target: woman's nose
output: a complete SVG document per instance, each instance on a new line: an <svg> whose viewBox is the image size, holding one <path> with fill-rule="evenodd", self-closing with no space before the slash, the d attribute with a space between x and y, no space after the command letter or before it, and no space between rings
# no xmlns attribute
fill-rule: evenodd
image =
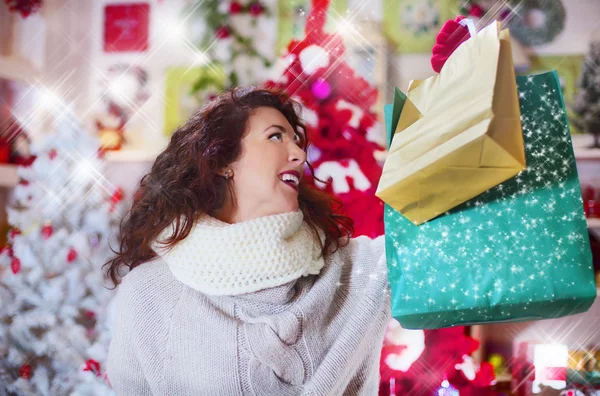
<svg viewBox="0 0 600 396"><path fill-rule="evenodd" d="M296 143L290 145L294 147L290 147L289 156L289 161L292 162L299 162L302 164L306 162L306 154L303 149L298 146Z"/></svg>

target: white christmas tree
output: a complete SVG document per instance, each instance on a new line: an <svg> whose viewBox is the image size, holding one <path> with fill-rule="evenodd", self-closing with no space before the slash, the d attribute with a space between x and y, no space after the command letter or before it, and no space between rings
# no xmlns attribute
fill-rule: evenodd
<svg viewBox="0 0 600 396"><path fill-rule="evenodd" d="M102 161L98 155L99 143L96 138L88 134L68 109L62 108L52 123L51 131L32 145L31 150L36 159L31 166L18 168L20 183L14 189L14 204L7 208L8 220L11 226L7 245L0 254L0 394L37 395L106 395L113 394L105 375L105 364L110 340L112 291L110 282L104 279L102 266L112 254L109 245L114 247L116 226L121 215L122 190L111 186L102 175Z"/></svg>

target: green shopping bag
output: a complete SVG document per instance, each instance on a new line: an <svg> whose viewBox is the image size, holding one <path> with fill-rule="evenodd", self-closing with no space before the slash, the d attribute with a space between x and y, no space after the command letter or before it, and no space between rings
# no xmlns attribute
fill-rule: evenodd
<svg viewBox="0 0 600 396"><path fill-rule="evenodd" d="M464 203L445 214L418 227L386 204L385 216L386 251L392 297L392 315L405 329L436 328L479 323L530 320L559 317L586 311L594 301L596 294L589 240L574 155L560 87L556 71L542 74L517 78L526 155L527 169L511 179ZM394 104L385 107L386 127L389 143L402 109L403 95L397 90Z"/></svg>

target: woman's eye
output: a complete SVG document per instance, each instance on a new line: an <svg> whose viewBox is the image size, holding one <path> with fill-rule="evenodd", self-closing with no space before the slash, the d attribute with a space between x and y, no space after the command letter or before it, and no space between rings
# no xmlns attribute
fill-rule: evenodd
<svg viewBox="0 0 600 396"><path fill-rule="evenodd" d="M270 139L276 138L276 140L283 141L283 134L281 132L277 132L270 135L269 138Z"/></svg>
<svg viewBox="0 0 600 396"><path fill-rule="evenodd" d="M294 141L295 139L295 143L300 147L303 147L304 145L304 136L300 134L295 134Z"/></svg>

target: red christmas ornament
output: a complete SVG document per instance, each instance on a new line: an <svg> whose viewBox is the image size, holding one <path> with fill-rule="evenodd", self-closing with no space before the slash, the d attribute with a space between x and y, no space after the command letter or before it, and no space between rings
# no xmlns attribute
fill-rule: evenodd
<svg viewBox="0 0 600 396"><path fill-rule="evenodd" d="M255 16L258 16L263 13L264 9L264 8L260 3L256 2L252 4L251 4L249 8L250 13Z"/></svg>
<svg viewBox="0 0 600 396"><path fill-rule="evenodd" d="M28 364L23 364L19 371L20 378L21 377L25 379L30 379L31 377L31 366Z"/></svg>
<svg viewBox="0 0 600 396"><path fill-rule="evenodd" d="M236 14L240 13L243 9L242 5L238 2L237 1L233 1L230 5L230 10L229 10L231 14Z"/></svg>
<svg viewBox="0 0 600 396"><path fill-rule="evenodd" d="M17 228L13 228L9 231L8 236L8 241L10 244L14 243L14 240L16 236L21 234L20 230Z"/></svg>
<svg viewBox="0 0 600 396"><path fill-rule="evenodd" d="M50 238L52 236L53 232L53 228L50 224L46 224L42 229L41 232L43 239L46 240Z"/></svg>
<svg viewBox="0 0 600 396"><path fill-rule="evenodd" d="M115 204L120 202L123 198L123 189L119 187L120 188L117 188L111 197L111 202Z"/></svg>
<svg viewBox="0 0 600 396"><path fill-rule="evenodd" d="M99 376L101 375L100 370L100 364L96 360L90 359L86 361L84 366L83 371L92 371L95 375Z"/></svg>
<svg viewBox="0 0 600 396"><path fill-rule="evenodd" d="M56 149L51 149L49 153L49 158L52 160L56 158L57 154L57 153Z"/></svg>
<svg viewBox="0 0 600 396"><path fill-rule="evenodd" d="M109 212L113 212L116 208L117 204L123 200L124 192L123 194L123 189L119 187L112 195L110 199L111 203L110 207Z"/></svg>
<svg viewBox="0 0 600 396"><path fill-rule="evenodd" d="M34 13L37 12L42 5L42 0L5 0L10 12L18 12L25 18Z"/></svg>
<svg viewBox="0 0 600 396"><path fill-rule="evenodd" d="M68 263L72 263L77 257L77 253L75 249L73 248L71 248L68 253L67 255L67 259Z"/></svg>
<svg viewBox="0 0 600 396"><path fill-rule="evenodd" d="M230 29L226 26L220 26L220 27L216 29L215 33L216 37L220 39L224 39L230 37L231 35Z"/></svg>
<svg viewBox="0 0 600 396"><path fill-rule="evenodd" d="M24 186L28 186L30 184L29 181L25 180L26 179L22 179L19 181L19 185L20 184Z"/></svg>
<svg viewBox="0 0 600 396"><path fill-rule="evenodd" d="M85 316L90 319L94 319L95 317L95 312L90 310L86 310L85 312Z"/></svg>
<svg viewBox="0 0 600 396"><path fill-rule="evenodd" d="M21 263L18 257L13 257L11 261L11 269L14 274L16 274L20 271L21 267Z"/></svg>
<svg viewBox="0 0 600 396"><path fill-rule="evenodd" d="M433 47L432 52L431 64L433 68L438 74L449 57L461 43L465 41L470 37L469 32L467 27L460 25L460 21L464 19L464 16L457 16L454 20L450 20L445 23L436 37L436 43Z"/></svg>
<svg viewBox="0 0 600 396"><path fill-rule="evenodd" d="M473 4L469 10L468 12L470 16L477 18L481 18L484 14L484 11L482 7L476 4Z"/></svg>

